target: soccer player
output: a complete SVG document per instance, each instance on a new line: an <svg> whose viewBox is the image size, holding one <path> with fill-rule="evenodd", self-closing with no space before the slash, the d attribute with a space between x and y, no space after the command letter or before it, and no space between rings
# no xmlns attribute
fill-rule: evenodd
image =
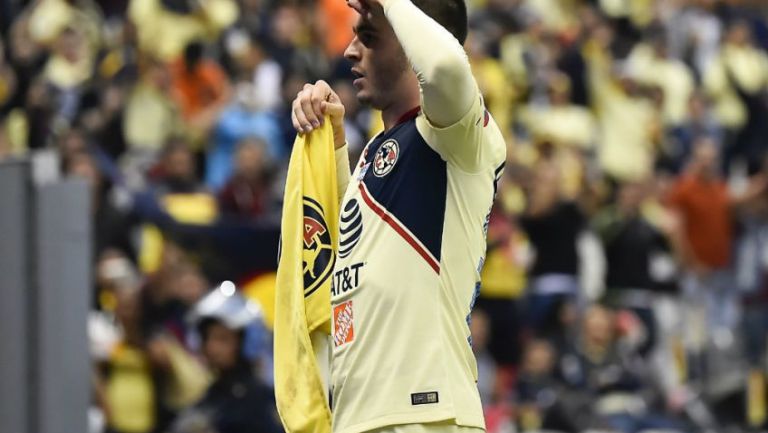
<svg viewBox="0 0 768 433"><path fill-rule="evenodd" d="M347 4L361 14L354 28L356 35L344 54L352 63L358 100L382 111L385 130L371 139L350 176L343 126L344 108L335 92L324 81L305 85L293 103L293 125L301 134L313 130L329 114L335 140L341 205L339 247L333 275L332 302L333 336L331 370L333 425L334 433L384 432L405 433L448 432L474 433L485 428L476 382L477 370L471 347L468 318L479 288L479 273L483 265L488 216L505 159L505 145L500 130L486 110L462 45L467 34L467 14L463 0L350 0Z"/></svg>

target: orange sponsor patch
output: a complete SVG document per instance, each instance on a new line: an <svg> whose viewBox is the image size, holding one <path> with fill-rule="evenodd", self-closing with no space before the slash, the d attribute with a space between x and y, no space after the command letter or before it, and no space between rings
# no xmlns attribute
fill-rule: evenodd
<svg viewBox="0 0 768 433"><path fill-rule="evenodd" d="M353 341L354 337L353 314L352 301L350 300L334 307L333 312L334 334L334 343L336 347L340 346Z"/></svg>

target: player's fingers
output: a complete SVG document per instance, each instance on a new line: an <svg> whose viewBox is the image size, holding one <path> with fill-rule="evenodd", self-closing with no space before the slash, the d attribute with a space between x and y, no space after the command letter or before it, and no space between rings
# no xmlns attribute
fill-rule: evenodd
<svg viewBox="0 0 768 433"><path fill-rule="evenodd" d="M294 128L297 132L302 133L303 131L303 127L300 123L296 115L295 108L292 108L291 112L291 116L292 124Z"/></svg>
<svg viewBox="0 0 768 433"><path fill-rule="evenodd" d="M331 90L331 91L326 99L326 101L327 101L334 104L342 104L342 102L339 96L335 92Z"/></svg>
<svg viewBox="0 0 768 433"><path fill-rule="evenodd" d="M311 86L302 91L299 100L300 106L300 110L303 114L304 118L309 122L306 126L311 130L319 126L320 124L317 114L316 115L312 106L312 94L313 90Z"/></svg>
<svg viewBox="0 0 768 433"><path fill-rule="evenodd" d="M312 90L311 99L312 108L315 114L319 119L319 120L322 125L324 111L323 113L321 106L322 102L327 100L329 95L332 91L329 85L324 80L318 80Z"/></svg>
<svg viewBox="0 0 768 433"><path fill-rule="evenodd" d="M321 104L322 114L330 116L331 120L334 121L337 119L343 119L345 112L344 106L339 103L335 103L328 101L323 101Z"/></svg>
<svg viewBox="0 0 768 433"><path fill-rule="evenodd" d="M303 94L305 92L301 91L294 104L293 112L296 118L297 122L299 126L298 131L306 133L312 131L312 126L310 120L306 117L302 103L302 99L306 99Z"/></svg>
<svg viewBox="0 0 768 433"><path fill-rule="evenodd" d="M358 0L348 0L347 3L348 6L356 11L360 14L363 15L365 14L365 10L363 4Z"/></svg>

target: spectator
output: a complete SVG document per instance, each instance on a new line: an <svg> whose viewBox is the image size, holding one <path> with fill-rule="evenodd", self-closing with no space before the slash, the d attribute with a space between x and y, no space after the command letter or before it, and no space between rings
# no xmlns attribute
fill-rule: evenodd
<svg viewBox="0 0 768 433"><path fill-rule="evenodd" d="M182 131L182 125L180 111L175 101L168 96L171 91L171 76L167 67L160 61L147 57L140 64L140 75L139 82L129 93L124 112L124 127L125 139L129 150L151 161L168 139Z"/></svg>
<svg viewBox="0 0 768 433"><path fill-rule="evenodd" d="M173 92L188 128L192 129L203 137L213 125L224 107L231 98L231 90L225 74L216 61L204 58L204 45L200 42L193 42L185 47L183 56L171 66Z"/></svg>
<svg viewBox="0 0 768 433"><path fill-rule="evenodd" d="M58 37L52 55L45 66L44 75L47 81L57 92L57 99L58 105L56 114L60 116L68 122L73 122L80 100L82 87L91 76L94 61L93 54L89 51L82 33L72 28L65 28Z"/></svg>
<svg viewBox="0 0 768 433"><path fill-rule="evenodd" d="M93 304L98 308L98 310L114 314L117 306L117 295L118 291L138 287L140 284L140 274L134 265L123 251L115 248L106 249L99 255L96 267L96 273L95 280L97 288L95 293L97 301Z"/></svg>
<svg viewBox="0 0 768 433"><path fill-rule="evenodd" d="M505 137L509 137L511 126L511 107L508 102L512 96L512 90L506 81L504 70L499 60L489 55L490 44L481 32L471 31L465 44L467 48L473 75L477 78L480 89L491 115L500 128Z"/></svg>
<svg viewBox="0 0 768 433"><path fill-rule="evenodd" d="M546 105L526 107L521 114L521 119L534 138L543 141L549 141L560 150L570 150L589 151L594 145L597 137L594 117L590 111L584 107L576 105L571 102L571 82L567 75L560 73L554 74L549 83L548 96Z"/></svg>
<svg viewBox="0 0 768 433"><path fill-rule="evenodd" d="M579 417L574 407L569 408L567 400L568 396L564 391L556 376L556 354L552 345L543 340L532 340L527 344L523 358L520 375L516 383L515 396L519 406L518 425L522 431L538 431L542 429L561 431L574 431L578 428L575 419Z"/></svg>
<svg viewBox="0 0 768 433"><path fill-rule="evenodd" d="M204 191L204 188L198 179L196 171L194 155L185 141L180 139L171 139L166 145L164 150L162 159L156 173L156 180L157 192L161 194L190 194Z"/></svg>
<svg viewBox="0 0 768 433"><path fill-rule="evenodd" d="M208 155L206 184L213 190L219 190L232 174L234 154L237 143L249 138L259 138L266 144L265 148L266 154L270 159L279 160L285 156L282 136L277 118L274 114L261 110L257 106L256 89L249 83L244 83L237 88L236 100L224 110L214 129L212 145Z"/></svg>
<svg viewBox="0 0 768 433"><path fill-rule="evenodd" d="M256 139L244 140L239 144L235 158L235 167L234 174L218 194L219 207L223 213L248 218L257 218L265 214L268 210L269 202L268 179L269 173L265 153L265 146L264 142Z"/></svg>
<svg viewBox="0 0 768 433"><path fill-rule="evenodd" d="M238 82L243 83L252 82L254 90L253 96L255 99L252 103L256 110L276 113L282 105L280 89L283 78L283 71L279 64L270 58L266 50L265 41L258 36L241 31L233 34L229 37L227 46L228 54L233 61L233 74Z"/></svg>
<svg viewBox="0 0 768 433"><path fill-rule="evenodd" d="M632 347L621 343L617 331L617 323L614 315L603 307L593 306L586 311L582 325L581 339L577 341L572 349L561 360L561 374L566 385L572 389L582 393L581 402L589 401L592 407L586 414L593 414L591 420L584 420L584 411L579 422L586 422L586 426L609 428L624 433L636 433L645 429L672 429L679 430L679 424L657 412L655 408L659 398L657 386L648 375L647 368L635 354Z"/></svg>
<svg viewBox="0 0 768 433"><path fill-rule="evenodd" d="M679 127L671 131L668 138L670 142L665 149L661 150L660 160L662 167L665 161L674 173L679 173L683 170L686 163L690 158L695 142L704 139L710 139L716 143L723 143L723 132L721 127L714 119L708 108L708 102L702 93L694 93L688 102L688 113L686 121Z"/></svg>
<svg viewBox="0 0 768 433"><path fill-rule="evenodd" d="M665 35L661 29L645 43L638 44L629 55L628 66L636 76L640 85L653 86L660 88L663 95L662 118L664 126L668 129L679 128L686 119L688 112L688 104L694 89L694 79L693 75L683 62L669 56Z"/></svg>
<svg viewBox="0 0 768 433"><path fill-rule="evenodd" d="M589 73L589 87L598 123L599 135L598 157L601 167L608 176L622 180L636 180L650 176L654 160L654 134L659 131L659 117L647 95L639 85L634 74L627 63L615 63L609 50L610 45L615 37L614 32L610 27L600 25L586 47Z"/></svg>
<svg viewBox="0 0 768 433"><path fill-rule="evenodd" d="M129 0L128 17L136 25L140 50L152 57L168 61L172 61L178 58L189 43L196 40L217 37L221 31L237 19L237 4L232 0L205 0L198 2L150 0Z"/></svg>
<svg viewBox="0 0 768 433"><path fill-rule="evenodd" d="M526 279L525 269L529 251L528 244L523 232L505 212L502 204L497 204L491 212L488 228L488 247L485 264L482 273L482 284L476 306L486 312L490 323L487 345L496 362L505 367L518 364L520 355L520 336L523 325L523 302ZM506 187L502 183L501 194L505 192Z"/></svg>
<svg viewBox="0 0 768 433"><path fill-rule="evenodd" d="M493 358L488 351L487 347L490 329L490 325L488 317L481 309L476 309L471 313L470 323L471 345L478 364L478 376L477 381L480 392L482 402L486 405L492 405L498 401L498 385L496 373L496 364Z"/></svg>
<svg viewBox="0 0 768 433"><path fill-rule="evenodd" d="M530 192L527 209L520 219L521 226L527 235L535 256L530 275L527 302L528 326L538 334L544 333L550 336L558 335L563 331L560 316L563 309L574 306L580 294L580 288L578 278L578 257L576 243L585 223L584 215L578 204L564 199L560 192L558 174L553 165L542 163L537 168Z"/></svg>
<svg viewBox="0 0 768 433"><path fill-rule="evenodd" d="M725 145L723 152L724 165L728 171L732 162L736 161L746 164L753 170L761 164L763 155L767 148L763 139L768 121L768 109L760 95L768 88L768 55L754 45L750 29L746 22L737 21L728 28L720 55L707 71L704 80L705 87L715 102L715 111L719 120L726 130Z"/></svg>
<svg viewBox="0 0 768 433"><path fill-rule="evenodd" d="M174 416L174 412L200 397L208 382L207 375L200 365L171 338L157 334L150 336L146 334L141 306L141 292L135 289L126 289L117 292L117 303L116 316L122 332L121 338L105 362L101 365L99 383L103 386L104 406L109 431L116 433L148 433L165 429Z"/></svg>
<svg viewBox="0 0 768 433"><path fill-rule="evenodd" d="M274 405L274 392L259 380L248 357L249 342L255 341L263 332L260 309L235 292L234 284L226 281L198 303L191 316L201 338L201 351L208 365L215 374L215 379L201 400L177 421L174 432L185 433L192 431L213 431L231 433L249 433L256 432L277 433L282 432Z"/></svg>
<svg viewBox="0 0 768 433"><path fill-rule="evenodd" d="M732 279L726 275L731 261L731 244L733 240L733 221L730 207L731 199L725 183L718 173L717 150L712 141L702 140L697 144L689 167L673 188L668 198L669 203L680 215L684 234L685 258L692 273L692 277L700 282L697 286L708 293L710 314L714 324L731 329L735 324L735 290Z"/></svg>
<svg viewBox="0 0 768 433"><path fill-rule="evenodd" d="M606 294L609 304L617 308L630 309L639 317L645 328L645 341L639 348L639 353L646 357L655 347L658 336L658 326L653 307L653 301L656 290L664 288L664 284L675 276L668 271L663 275L664 267L658 261L665 261L673 265L666 269L674 269L674 262L670 254L670 241L659 226L650 220L643 211L642 206L647 186L640 182L628 182L619 186L618 198L616 205L604 210L596 219L596 226L601 238L606 256L606 265L607 271L605 279Z"/></svg>

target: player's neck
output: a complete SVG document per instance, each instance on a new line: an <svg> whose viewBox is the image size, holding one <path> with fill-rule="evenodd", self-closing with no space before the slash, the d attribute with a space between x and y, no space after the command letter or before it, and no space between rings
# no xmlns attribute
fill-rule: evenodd
<svg viewBox="0 0 768 433"><path fill-rule="evenodd" d="M384 125L386 131L402 122L404 118L408 118L415 108L418 108L420 103L420 91L418 81L414 72L410 71L410 73L404 75L398 80L398 84L392 89L392 96L390 104L382 109L382 118Z"/></svg>
<svg viewBox="0 0 768 433"><path fill-rule="evenodd" d="M417 98L415 101L408 101L394 105L382 110L382 118L384 125L386 131L397 125L414 117L419 112L419 102Z"/></svg>

